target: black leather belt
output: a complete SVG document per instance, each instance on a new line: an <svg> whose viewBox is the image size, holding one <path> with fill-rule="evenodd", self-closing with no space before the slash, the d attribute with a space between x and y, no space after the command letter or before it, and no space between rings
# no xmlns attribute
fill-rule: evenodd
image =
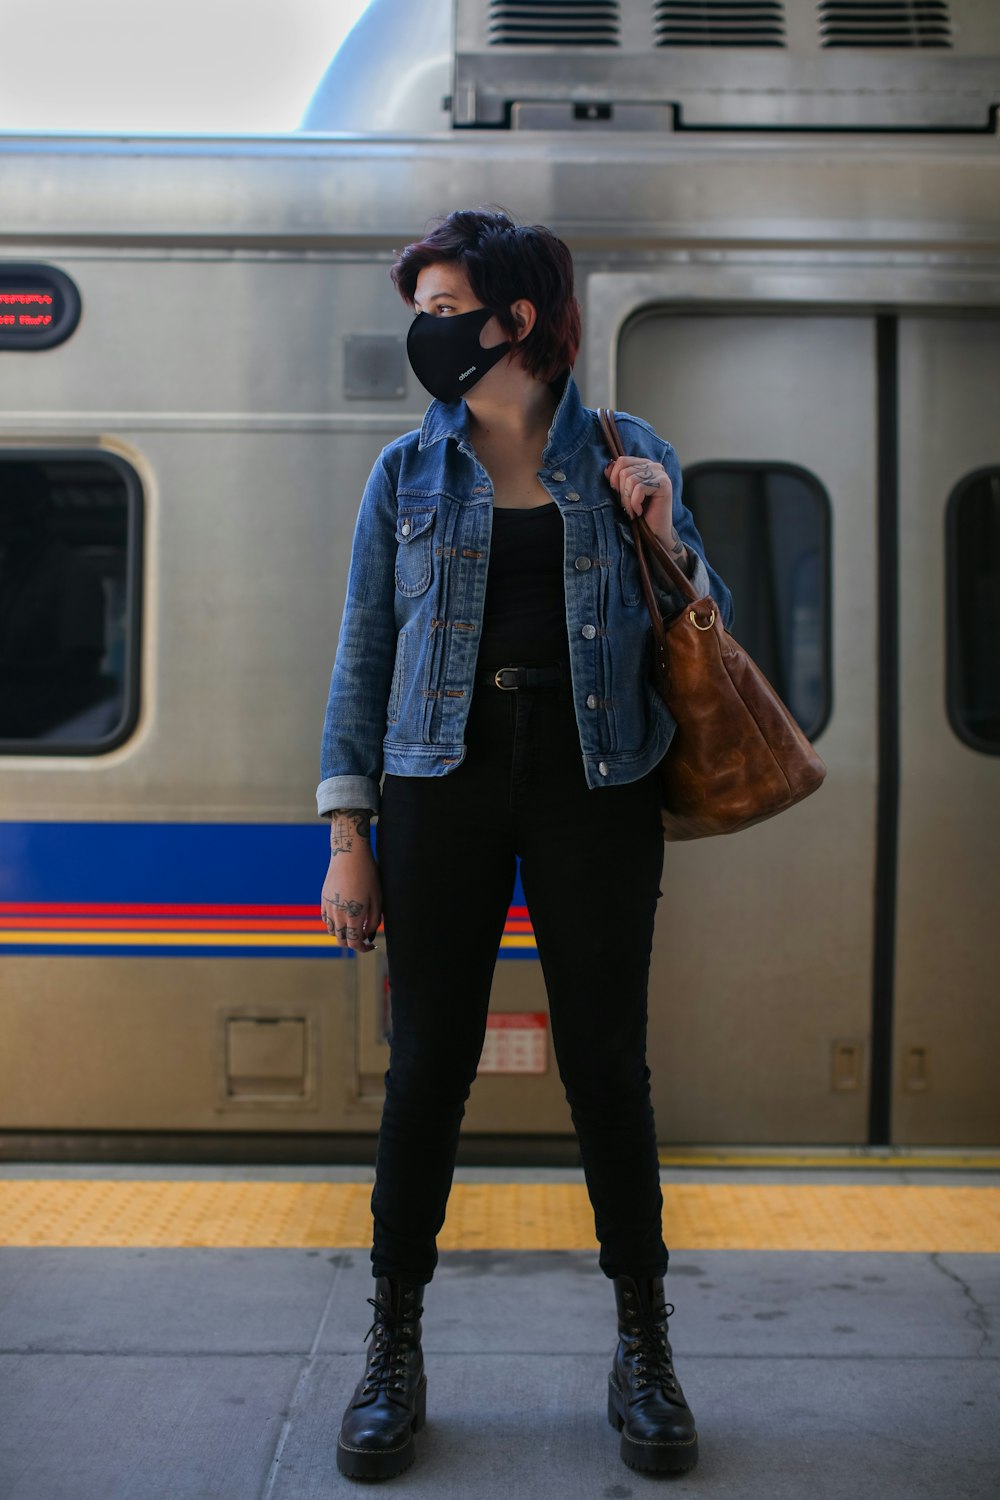
<svg viewBox="0 0 1000 1500"><path fill-rule="evenodd" d="M559 665L542 667L503 667L493 671L485 671L477 674L477 682L505 691L555 687L566 680L566 669Z"/></svg>

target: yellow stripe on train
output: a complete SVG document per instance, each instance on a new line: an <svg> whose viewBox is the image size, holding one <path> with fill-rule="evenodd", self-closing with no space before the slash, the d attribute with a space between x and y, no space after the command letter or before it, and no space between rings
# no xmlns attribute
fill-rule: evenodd
<svg viewBox="0 0 1000 1500"><path fill-rule="evenodd" d="M285 934L278 932L186 931L172 932L132 930L126 931L103 930L97 931L75 930L0 930L0 945L49 946L130 946L153 947L189 946L232 947L261 946L267 947L308 948L337 945L327 934ZM513 934L502 937L501 944L502 949L535 949L535 938L529 934Z"/></svg>

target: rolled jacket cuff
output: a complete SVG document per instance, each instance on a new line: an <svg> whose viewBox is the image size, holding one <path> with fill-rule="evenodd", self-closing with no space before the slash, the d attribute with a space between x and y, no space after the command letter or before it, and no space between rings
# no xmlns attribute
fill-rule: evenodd
<svg viewBox="0 0 1000 1500"><path fill-rule="evenodd" d="M316 792L318 815L327 817L337 808L368 808L374 816L378 815L380 800L379 784L370 778L350 775L329 777L320 783Z"/></svg>
<svg viewBox="0 0 1000 1500"><path fill-rule="evenodd" d="M696 565L691 577L691 581L701 599L711 594L711 585L706 565L699 554L695 553Z"/></svg>

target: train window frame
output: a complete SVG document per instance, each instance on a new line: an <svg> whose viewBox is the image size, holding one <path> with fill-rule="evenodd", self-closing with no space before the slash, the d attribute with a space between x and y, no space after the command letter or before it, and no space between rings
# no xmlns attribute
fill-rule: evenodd
<svg viewBox="0 0 1000 1500"><path fill-rule="evenodd" d="M688 504L691 483L703 472L720 473L783 475L794 477L820 501L820 533L821 563L820 574L823 592L820 623L821 681L820 709L815 724L802 729L811 743L815 743L828 728L833 715L834 698L833 627L833 507L829 492L818 475L803 465L781 460L708 459L701 460L683 468L683 499ZM735 599L734 637L740 641L739 618L739 600ZM725 577L724 567L719 571Z"/></svg>
<svg viewBox="0 0 1000 1500"><path fill-rule="evenodd" d="M34 283L39 290L46 288L55 293L60 305L58 314L49 328L37 332L26 328L0 326L0 352L30 353L53 349L65 342L75 333L81 317L82 301L79 288L68 274L57 267L41 262L17 262L0 259L0 291L4 291L10 283L16 288L19 283Z"/></svg>
<svg viewBox="0 0 1000 1500"><path fill-rule="evenodd" d="M946 501L944 514L945 536L945 701L947 718L952 731L961 743L982 754L1000 756L1000 737L995 741L986 739L969 729L962 716L967 705L963 706L959 690L962 656L962 635L958 603L964 587L960 577L959 534L959 508L974 486L987 479L1000 480L1000 464L994 463L979 467L960 478L952 488Z"/></svg>
<svg viewBox="0 0 1000 1500"><path fill-rule="evenodd" d="M102 463L123 482L126 503L125 566L125 603L122 616L126 645L122 674L122 710L120 718L106 735L88 740L47 741L0 736L0 764L11 758L94 758L119 749L137 730L141 707L143 635L143 616L146 496L137 470L123 457L103 447L23 447L0 442L0 466L11 461L54 465L73 462Z"/></svg>

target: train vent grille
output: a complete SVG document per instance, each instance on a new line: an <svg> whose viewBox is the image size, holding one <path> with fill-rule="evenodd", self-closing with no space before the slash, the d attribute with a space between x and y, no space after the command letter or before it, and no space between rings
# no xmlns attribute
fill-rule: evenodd
<svg viewBox="0 0 1000 1500"><path fill-rule="evenodd" d="M659 48L690 47L785 47L784 7L781 0L657 0L654 17L655 45Z"/></svg>
<svg viewBox="0 0 1000 1500"><path fill-rule="evenodd" d="M818 0L819 24L822 48L952 48L951 26L947 0Z"/></svg>
<svg viewBox="0 0 1000 1500"><path fill-rule="evenodd" d="M567 47L620 45L620 0L519 0L491 0L488 46L546 46Z"/></svg>

